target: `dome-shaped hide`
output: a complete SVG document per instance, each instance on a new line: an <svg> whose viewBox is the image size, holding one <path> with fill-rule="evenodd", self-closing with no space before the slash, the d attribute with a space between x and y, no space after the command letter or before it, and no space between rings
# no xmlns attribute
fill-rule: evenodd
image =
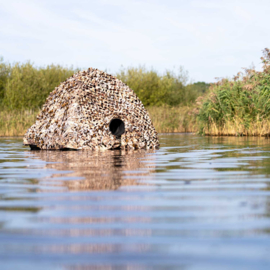
<svg viewBox="0 0 270 270"><path fill-rule="evenodd" d="M79 72L75 74L50 93L34 125L29 128L24 137L24 144L29 146L33 149L87 149L91 150L100 149L108 149L123 148L121 149L157 148L159 144L156 131L147 112L142 103L133 91L121 81L114 77L104 72L91 68L86 71Z"/></svg>

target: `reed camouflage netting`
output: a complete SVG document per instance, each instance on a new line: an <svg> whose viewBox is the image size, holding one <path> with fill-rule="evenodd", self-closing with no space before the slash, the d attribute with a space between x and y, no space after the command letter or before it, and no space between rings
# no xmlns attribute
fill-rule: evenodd
<svg viewBox="0 0 270 270"><path fill-rule="evenodd" d="M115 77L96 69L89 68L88 70L79 72L75 74L57 87L50 94L37 117L36 123L29 128L24 137L24 144L29 146L33 149L87 149L91 150L100 149L111 149L120 148L124 149L157 148L159 144L156 131L147 112L142 103L133 91L126 85Z"/></svg>

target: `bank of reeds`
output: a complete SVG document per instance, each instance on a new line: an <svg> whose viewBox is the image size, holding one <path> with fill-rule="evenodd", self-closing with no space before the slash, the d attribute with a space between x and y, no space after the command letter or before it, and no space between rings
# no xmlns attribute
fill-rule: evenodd
<svg viewBox="0 0 270 270"><path fill-rule="evenodd" d="M196 116L193 112L193 108L191 106L173 107L165 106L159 107L155 106L153 107L148 107L147 110L149 113L154 126L158 133L177 132L197 132L198 130L197 125Z"/></svg>
<svg viewBox="0 0 270 270"><path fill-rule="evenodd" d="M245 69L245 73L240 72L231 80L227 79L223 79L210 87L210 91L207 97L201 101L198 117L199 129L201 134L214 135L252 136L269 136L270 132L270 51L266 48L263 52L263 56L261 59L264 65L261 72L256 71L253 69Z"/></svg>
<svg viewBox="0 0 270 270"><path fill-rule="evenodd" d="M0 111L0 136L23 136L29 127L35 122L37 114L38 114L39 110L35 110L9 110Z"/></svg>

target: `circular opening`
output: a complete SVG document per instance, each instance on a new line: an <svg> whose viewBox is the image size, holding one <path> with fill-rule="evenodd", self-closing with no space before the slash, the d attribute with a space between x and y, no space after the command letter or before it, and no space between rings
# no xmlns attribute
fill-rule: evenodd
<svg viewBox="0 0 270 270"><path fill-rule="evenodd" d="M113 135L117 136L121 136L125 131L125 127L124 123L121 119L115 118L117 119L112 119L109 125L109 128Z"/></svg>

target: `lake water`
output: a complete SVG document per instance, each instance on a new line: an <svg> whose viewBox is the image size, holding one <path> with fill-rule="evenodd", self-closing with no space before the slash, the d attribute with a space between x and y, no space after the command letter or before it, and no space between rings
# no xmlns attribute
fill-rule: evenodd
<svg viewBox="0 0 270 270"><path fill-rule="evenodd" d="M99 153L74 151L31 151L22 145L22 139L0 138L0 269L159 269L212 270L221 269L270 269L270 139L258 138L214 137L204 137L188 134L160 134L161 149L153 151L122 152L118 150Z"/></svg>

